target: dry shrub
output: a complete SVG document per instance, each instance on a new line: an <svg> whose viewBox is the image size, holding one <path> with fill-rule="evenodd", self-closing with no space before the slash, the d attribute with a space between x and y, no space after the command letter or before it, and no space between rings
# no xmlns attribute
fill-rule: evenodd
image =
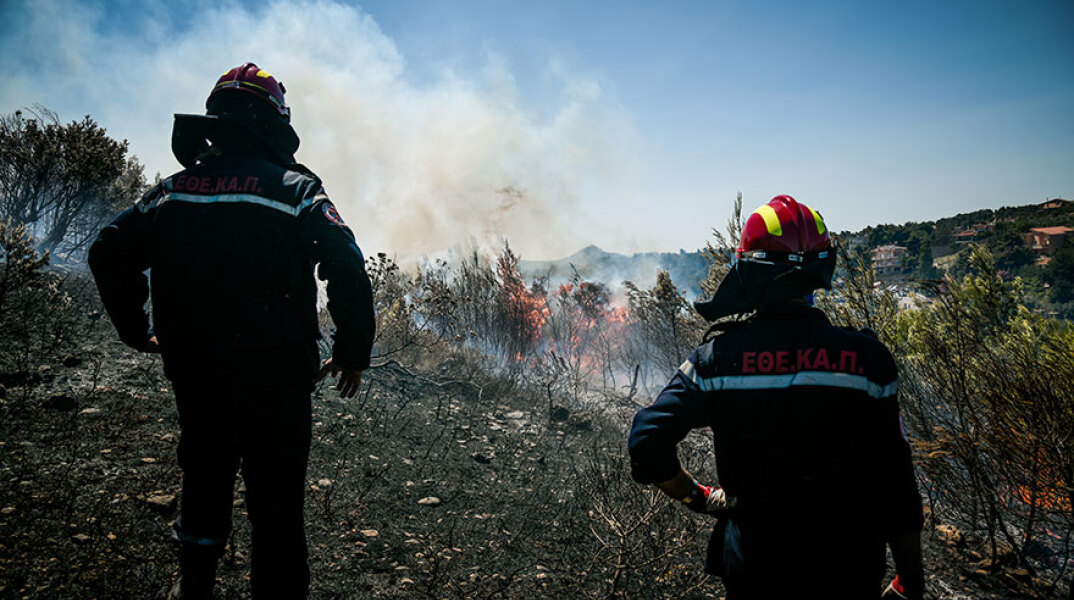
<svg viewBox="0 0 1074 600"><path fill-rule="evenodd" d="M395 261L383 253L379 253L367 262L367 271L370 277L374 296L374 306L377 318L377 331L375 341L376 352L373 359L384 360L390 357L412 358L422 350L436 345L442 336L434 331L430 321L417 318L419 306L415 300L414 289L417 283L414 279L406 275ZM427 304L435 304L440 299L426 297Z"/></svg>
<svg viewBox="0 0 1074 600"><path fill-rule="evenodd" d="M843 268L835 290L823 299L837 323L874 329L892 350L900 367L900 401L907 431L914 449L920 482L935 521L954 525L977 540L983 540L990 555L986 565L994 574L1016 566L1031 576L1025 579L1043 593L1055 592L1070 568L1074 527L1074 451L1074 330L1069 323L1034 314L1025 307L1021 281L1003 281L988 250L977 245L969 250L970 275L918 283L924 295L914 308L900 310L892 292L877 284L872 268L860 253L844 252Z"/></svg>
<svg viewBox="0 0 1074 600"><path fill-rule="evenodd" d="M49 268L50 253L39 254L34 247L34 241L25 225L16 225L10 220L0 220L0 336L0 372L7 383L18 383L34 377L32 370L42 362L54 357L84 337L85 319L81 318L86 308L96 306L92 284L86 275Z"/></svg>
<svg viewBox="0 0 1074 600"><path fill-rule="evenodd" d="M414 294L420 322L430 324L439 335L454 342L458 350L482 353L501 366L509 364L530 342L531 327L525 322L525 311L521 304L512 294L520 294L526 289L517 273L517 258L506 244L495 268L475 250L471 250L457 264L441 260L422 266L416 279Z"/></svg>
<svg viewBox="0 0 1074 600"><path fill-rule="evenodd" d="M888 346L899 343L895 331L895 322L898 312L898 304L893 294L879 281L868 257L861 248L840 245L837 250L839 254L839 267L833 280L833 289L829 291L818 291L816 297L818 306L825 310L834 323L855 329L868 328L877 333Z"/></svg>
<svg viewBox="0 0 1074 600"><path fill-rule="evenodd" d="M626 282L630 329L622 353L627 360L640 367L640 379L644 387L651 390L651 385L663 386L700 340L706 324L692 308L667 272L659 271L654 286L647 290L640 289L631 282Z"/></svg>
<svg viewBox="0 0 1074 600"><path fill-rule="evenodd" d="M999 277L989 251L979 246L971 251L972 273L961 280L947 279L943 289L936 288L934 302L899 315L904 404L936 516L987 538L994 566L1003 554L1014 554L1020 566L1051 575L1049 585L1055 584L1069 565L1072 549L1074 482L1074 404L1074 329L1067 323L1032 314L1022 303L1021 281L1005 282Z"/></svg>

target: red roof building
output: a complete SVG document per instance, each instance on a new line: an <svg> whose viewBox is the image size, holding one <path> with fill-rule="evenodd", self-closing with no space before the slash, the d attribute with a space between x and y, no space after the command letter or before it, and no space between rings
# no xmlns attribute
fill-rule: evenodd
<svg viewBox="0 0 1074 600"><path fill-rule="evenodd" d="M1040 254L1051 255L1069 239L1074 232L1074 228L1063 226L1057 226L1053 227L1047 227L1033 228L1023 235L1025 242L1031 249Z"/></svg>

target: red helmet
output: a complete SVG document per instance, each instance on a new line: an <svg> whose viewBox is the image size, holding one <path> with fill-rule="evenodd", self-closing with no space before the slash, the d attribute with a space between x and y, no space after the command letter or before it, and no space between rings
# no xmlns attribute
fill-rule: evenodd
<svg viewBox="0 0 1074 600"><path fill-rule="evenodd" d="M290 108L286 105L284 95L286 91L282 83L278 81L270 74L251 62L247 62L224 73L217 81L206 102L207 107L216 95L228 90L237 90L256 95L269 103L280 117L289 122L291 114Z"/></svg>
<svg viewBox="0 0 1074 600"><path fill-rule="evenodd" d="M725 316L749 312L771 304L807 295L817 288L830 288L835 268L836 254L831 237L820 214L789 196L781 195L755 210L747 219L741 234L739 247L735 253L736 260L720 285L712 299L706 302L695 302L694 306L703 317L712 321Z"/></svg>
<svg viewBox="0 0 1074 600"><path fill-rule="evenodd" d="M817 253L831 248L831 239L822 217L818 212L786 195L780 195L755 210L748 218L743 228L736 257L747 260L753 259L774 262L804 263L817 259Z"/></svg>
<svg viewBox="0 0 1074 600"><path fill-rule="evenodd" d="M284 99L285 87L270 74L253 63L245 63L226 72L217 81L206 101L206 115L176 114L173 128L172 149L175 156L185 167L193 166L212 144L222 149L231 144L252 142L264 150L268 158L286 166L294 163L294 154L299 145L299 138L290 124L290 110Z"/></svg>

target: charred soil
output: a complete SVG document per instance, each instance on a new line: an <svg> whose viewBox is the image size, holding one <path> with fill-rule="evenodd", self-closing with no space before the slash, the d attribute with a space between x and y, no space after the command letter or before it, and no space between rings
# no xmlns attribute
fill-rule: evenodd
<svg viewBox="0 0 1074 600"><path fill-rule="evenodd" d="M490 369L472 354L444 349L420 365L390 361L368 371L359 397L344 401L327 385L317 391L314 403L314 440L308 476L306 513L313 579L312 598L720 598L723 586L700 571L710 522L631 482L624 443L632 401L607 394L584 407L529 387L512 370ZM179 432L171 393L157 357L132 352L116 341L106 318L87 319L84 337L16 372L0 374L0 598L160 598L175 577L176 557L167 535L177 513L180 476L174 459ZM989 560L976 541L931 522L924 534L932 598L1054 598L1034 591L1032 576L1011 564ZM241 480L236 485L233 535L219 573L218 598L248 598L249 532ZM705 451L685 459L704 475ZM698 436L698 449L709 443Z"/></svg>

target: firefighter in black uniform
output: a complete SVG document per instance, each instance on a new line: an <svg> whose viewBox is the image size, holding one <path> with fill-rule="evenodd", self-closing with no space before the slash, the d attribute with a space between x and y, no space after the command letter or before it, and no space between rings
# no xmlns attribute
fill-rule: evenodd
<svg viewBox="0 0 1074 600"><path fill-rule="evenodd" d="M855 600L880 597L887 545L892 551L898 574L884 597L921 598L924 587L920 546L921 504L897 402L897 372L892 356L874 334L835 327L809 300L814 289L831 287L836 253L821 215L788 196L779 196L753 213L744 225L736 261L711 301L694 304L707 320L756 311L749 319L715 327L724 331L696 349L652 404L636 413L629 439L633 478L640 483L652 483L693 510L719 516L709 547L707 570L722 577L730 600L809 597ZM719 488L699 484L680 465L675 448L692 428L712 429Z"/></svg>
<svg viewBox="0 0 1074 600"><path fill-rule="evenodd" d="M282 84L251 62L224 73L207 99L207 115L176 115L171 148L186 169L159 182L133 207L124 211L101 232L89 251L89 262L105 307L123 342L139 350L162 353L165 371L174 386L182 434L178 454L183 480L181 511L175 527L180 546L180 579L171 594L184 598L211 598L217 563L230 533L234 478L241 467L253 534L251 586L255 598L304 598L308 595L309 573L303 517L305 478L311 438L311 396L316 378L335 374L342 397L353 397L369 364L375 325L371 287L361 251L315 175L292 158L299 141L292 127ZM319 370L316 272L327 283L328 307L336 327L332 356ZM152 330L144 306L152 291Z"/></svg>

